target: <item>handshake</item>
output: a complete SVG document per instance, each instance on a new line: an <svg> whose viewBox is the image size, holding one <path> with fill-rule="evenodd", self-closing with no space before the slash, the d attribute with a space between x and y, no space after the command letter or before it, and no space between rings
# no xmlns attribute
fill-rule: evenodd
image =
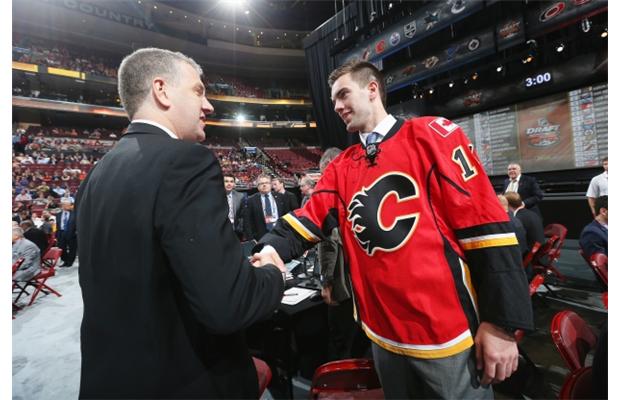
<svg viewBox="0 0 620 400"><path fill-rule="evenodd" d="M250 258L250 263L255 267L262 267L267 264L272 264L278 267L282 273L286 273L286 268L284 263L276 251L272 246L266 245L260 252L253 254Z"/></svg>

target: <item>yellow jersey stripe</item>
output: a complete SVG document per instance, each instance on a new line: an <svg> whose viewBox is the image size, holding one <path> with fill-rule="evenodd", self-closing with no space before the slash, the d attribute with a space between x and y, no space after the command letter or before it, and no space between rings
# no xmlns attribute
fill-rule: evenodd
<svg viewBox="0 0 620 400"><path fill-rule="evenodd" d="M464 250L473 250L483 248L492 247L496 247L514 245L519 245L515 234L513 233L507 233L501 234L486 235L458 240Z"/></svg>
<svg viewBox="0 0 620 400"><path fill-rule="evenodd" d="M381 347L391 352L408 356L425 359L433 359L446 357L458 354L473 346L474 342L469 329L456 338L442 345L409 345L397 343L381 337L373 332L362 322L362 327L369 339Z"/></svg>
<svg viewBox="0 0 620 400"><path fill-rule="evenodd" d="M281 217L299 234L307 241L317 243L315 242L319 242L319 238L310 231L305 227L303 225L299 220L289 213Z"/></svg>

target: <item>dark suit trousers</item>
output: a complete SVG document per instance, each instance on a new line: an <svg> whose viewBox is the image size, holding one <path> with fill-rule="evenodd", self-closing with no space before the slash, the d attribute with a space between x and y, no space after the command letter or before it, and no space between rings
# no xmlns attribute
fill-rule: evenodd
<svg viewBox="0 0 620 400"><path fill-rule="evenodd" d="M351 358L360 358L369 357L370 349L370 341L359 325L353 320L353 303L351 299L346 299L338 305L332 306L328 306L328 321L329 331L328 354L330 361Z"/></svg>
<svg viewBox="0 0 620 400"><path fill-rule="evenodd" d="M65 265L69 266L73 264L77 254L77 238L70 235L65 231L59 230L57 233L58 247L62 249L62 253L61 258Z"/></svg>

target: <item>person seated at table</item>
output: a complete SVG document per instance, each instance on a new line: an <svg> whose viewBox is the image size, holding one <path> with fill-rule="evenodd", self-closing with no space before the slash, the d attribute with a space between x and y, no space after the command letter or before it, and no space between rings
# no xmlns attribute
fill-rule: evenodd
<svg viewBox="0 0 620 400"><path fill-rule="evenodd" d="M593 254L598 253L608 254L608 196L601 196L597 198L596 197L594 206L596 215L593 221L584 227L581 233L579 241L580 246L583 251L585 256L589 259Z"/></svg>

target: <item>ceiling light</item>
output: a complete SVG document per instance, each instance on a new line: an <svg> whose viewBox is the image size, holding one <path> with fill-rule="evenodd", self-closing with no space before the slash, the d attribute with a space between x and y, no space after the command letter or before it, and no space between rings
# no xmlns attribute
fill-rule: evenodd
<svg viewBox="0 0 620 400"><path fill-rule="evenodd" d="M249 15L250 13L250 11L248 10L246 10L244 11L245 15Z"/></svg>
<svg viewBox="0 0 620 400"><path fill-rule="evenodd" d="M434 89L432 88L431 87L428 91L429 95L432 95L434 93Z"/></svg>
<svg viewBox="0 0 620 400"><path fill-rule="evenodd" d="M199 23L201 23L201 20L199 19L196 21Z"/></svg>
<svg viewBox="0 0 620 400"><path fill-rule="evenodd" d="M560 53L561 52L564 50L565 46L563 43L561 43L556 46L556 52Z"/></svg>
<svg viewBox="0 0 620 400"><path fill-rule="evenodd" d="M223 28L226 29L227 27L227 25L223 25Z"/></svg>
<svg viewBox="0 0 620 400"><path fill-rule="evenodd" d="M242 122L246 120L245 116L243 114L239 114L236 116L236 120L240 122Z"/></svg>
<svg viewBox="0 0 620 400"><path fill-rule="evenodd" d="M156 9L157 9L157 5L154 5L153 8Z"/></svg>
<svg viewBox="0 0 620 400"><path fill-rule="evenodd" d="M391 1L388 5L388 10L391 10L393 8L393 4Z"/></svg>
<svg viewBox="0 0 620 400"><path fill-rule="evenodd" d="M581 22L581 28L584 33L586 33L590 31L592 24L590 20L586 17Z"/></svg>
<svg viewBox="0 0 620 400"><path fill-rule="evenodd" d="M534 57L532 54L528 54L527 56L522 59L522 63L525 64L529 63L533 61Z"/></svg>
<svg viewBox="0 0 620 400"><path fill-rule="evenodd" d="M252 31L250 30L248 30L248 33L252 33Z"/></svg>
<svg viewBox="0 0 620 400"><path fill-rule="evenodd" d="M606 27L603 32L602 32L600 36L602 37L600 38L607 38L608 36L608 30Z"/></svg>
<svg viewBox="0 0 620 400"><path fill-rule="evenodd" d="M463 82L466 86L467 85L469 81L468 78L464 78Z"/></svg>
<svg viewBox="0 0 620 400"><path fill-rule="evenodd" d="M449 82L448 87L449 85L449 88L455 87L453 86L455 85L454 81L450 81L452 82Z"/></svg>
<svg viewBox="0 0 620 400"><path fill-rule="evenodd" d="M478 78L478 74L476 71L473 75L472 73L471 79L472 77L472 80L477 80Z"/></svg>
<svg viewBox="0 0 620 400"><path fill-rule="evenodd" d="M184 15L184 18L187 19L188 18L187 15Z"/></svg>
<svg viewBox="0 0 620 400"><path fill-rule="evenodd" d="M236 31L239 31L239 27L236 27Z"/></svg>
<svg viewBox="0 0 620 400"><path fill-rule="evenodd" d="M496 71L499 73L503 71L503 67L501 64L496 67Z"/></svg>
<svg viewBox="0 0 620 400"><path fill-rule="evenodd" d="M169 14L173 14L173 10L169 10Z"/></svg>

